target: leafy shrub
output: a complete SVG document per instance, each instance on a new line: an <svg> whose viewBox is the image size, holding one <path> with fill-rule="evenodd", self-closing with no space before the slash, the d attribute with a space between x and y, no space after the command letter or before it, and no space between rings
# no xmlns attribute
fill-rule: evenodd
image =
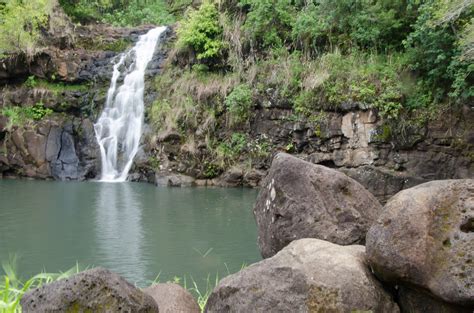
<svg viewBox="0 0 474 313"><path fill-rule="evenodd" d="M29 121L37 120L37 121L54 112L50 108L45 108L42 103L38 103L33 106L29 107L5 107L1 110L0 114L9 118L9 128L13 126L20 126Z"/></svg>
<svg viewBox="0 0 474 313"><path fill-rule="evenodd" d="M116 26L137 26L143 24L156 24L165 25L173 23L175 18L168 11L167 3L163 0L150 0L146 1L134 0L92 0L59 0L60 3L68 15L72 17L75 22L87 23L95 21L99 21Z"/></svg>
<svg viewBox="0 0 474 313"><path fill-rule="evenodd" d="M248 142L248 136L243 133L234 133L231 137L218 145L216 150L218 159L220 159L222 164L223 165L232 163L234 161L246 150Z"/></svg>
<svg viewBox="0 0 474 313"><path fill-rule="evenodd" d="M198 10L191 9L185 18L180 24L177 30L178 38L177 46L181 48L191 48L197 53L197 59L208 59L218 57L221 53L224 46L222 39L222 28L219 23L219 14L214 4L210 0L204 1Z"/></svg>
<svg viewBox="0 0 474 313"><path fill-rule="evenodd" d="M136 1L119 9L113 11L104 15L102 21L115 26L135 26L143 24L151 24L166 25L174 23L174 17L168 12L166 4L163 0L155 0L153 1L145 2L145 4L142 2Z"/></svg>
<svg viewBox="0 0 474 313"><path fill-rule="evenodd" d="M25 82L24 85L29 88L34 88L38 85L38 81L37 81L35 76L29 76Z"/></svg>
<svg viewBox="0 0 474 313"><path fill-rule="evenodd" d="M252 104L252 91L250 87L246 84L242 84L235 87L232 91L226 98L224 102L230 114L231 118L231 124L235 124L242 123L247 121L249 117Z"/></svg>
<svg viewBox="0 0 474 313"><path fill-rule="evenodd" d="M222 169L216 164L208 162L205 162L204 165L204 170L203 174L204 178L209 179L211 179L216 177L220 175L222 171Z"/></svg>
<svg viewBox="0 0 474 313"><path fill-rule="evenodd" d="M441 0L437 1L431 0L423 4L420 8L420 14L414 26L414 30L404 42L408 56L407 64L415 73L421 77L426 90L434 90L433 99L440 102L448 95L453 99L464 100L474 96L474 80L472 59L466 59L462 49L465 45L465 37L460 36L463 32L467 35L472 26L474 17L474 3L465 7L459 6L460 1L447 2Z"/></svg>
<svg viewBox="0 0 474 313"><path fill-rule="evenodd" d="M240 5L248 10L247 18L244 25L244 30L248 38L259 48L275 47L280 47L289 39L291 39L289 35L295 19L296 8L291 0L240 0Z"/></svg>
<svg viewBox="0 0 474 313"><path fill-rule="evenodd" d="M47 26L49 15L53 6L53 0L31 0L27 1L15 0L10 0L0 4L0 55L4 53L19 52L25 52L32 55L37 45L41 34L41 29Z"/></svg>
<svg viewBox="0 0 474 313"><path fill-rule="evenodd" d="M31 107L27 107L23 109L24 111L24 116L28 119L36 120L40 120L53 112L51 109L47 108L44 107L43 103L40 102Z"/></svg>

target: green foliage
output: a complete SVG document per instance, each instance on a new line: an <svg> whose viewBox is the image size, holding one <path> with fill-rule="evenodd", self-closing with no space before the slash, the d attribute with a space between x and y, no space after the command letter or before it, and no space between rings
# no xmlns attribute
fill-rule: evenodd
<svg viewBox="0 0 474 313"><path fill-rule="evenodd" d="M264 61L259 61L256 65L258 83L261 85L256 87L262 92L266 89L271 88L276 90L280 98L287 99L291 99L298 91L302 83L302 76L305 64L302 62L301 55L298 51L289 54L285 49L274 49L268 57Z"/></svg>
<svg viewBox="0 0 474 313"><path fill-rule="evenodd" d="M0 114L9 118L9 123L8 128L11 128L13 126L20 126L30 121L36 121L40 120L53 112L51 109L47 108L46 109L42 103L38 103L33 106L27 107L5 107L1 110Z"/></svg>
<svg viewBox="0 0 474 313"><path fill-rule="evenodd" d="M44 107L43 103L38 103L33 106L24 108L24 115L26 119L35 120L40 120L44 117L52 113L53 112L51 109L47 108Z"/></svg>
<svg viewBox="0 0 474 313"><path fill-rule="evenodd" d="M178 38L177 46L182 49L189 48L195 50L198 60L215 58L221 55L224 45L222 38L222 28L219 22L219 15L216 6L209 0L203 2L198 10L191 9L183 21L181 21L177 30Z"/></svg>
<svg viewBox="0 0 474 313"><path fill-rule="evenodd" d="M293 143L290 143L285 146L285 151L289 153L295 152L295 147Z"/></svg>
<svg viewBox="0 0 474 313"><path fill-rule="evenodd" d="M131 44L130 40L124 38L120 39L115 39L111 41L104 40L104 37L96 37L96 38L84 40L76 42L76 46L89 50L108 51L118 52L122 52L126 50Z"/></svg>
<svg viewBox="0 0 474 313"><path fill-rule="evenodd" d="M134 0L59 0L60 3L68 15L72 17L74 21L86 23L94 21L99 21L116 26L136 26L144 24L155 24L164 25L174 23L174 17L168 11L168 6L164 0L150 0L146 1Z"/></svg>
<svg viewBox="0 0 474 313"><path fill-rule="evenodd" d="M204 312L204 310L210 295L217 286L220 280L218 274L216 274L215 278L212 282L209 274L207 277L205 290L201 288L199 288L195 280L193 279L192 278L193 286L193 287L189 289L195 295L196 299L201 311Z"/></svg>
<svg viewBox="0 0 474 313"><path fill-rule="evenodd" d="M209 162L205 162L204 165L204 173L203 171L204 178L209 179L211 179L217 177L222 171L222 169L216 164Z"/></svg>
<svg viewBox="0 0 474 313"><path fill-rule="evenodd" d="M308 64L307 69L302 75L302 80L311 81L317 78L316 82L312 82L309 86L303 88L294 100L294 106L295 112L304 116L310 117L322 109L337 109L349 103L356 103L362 108L377 108L383 117L396 118L403 106L404 97L403 82L398 73L401 71L402 58L397 55L386 57L378 55L368 55L354 51L351 55L344 56L338 51L324 55L314 63Z"/></svg>
<svg viewBox="0 0 474 313"><path fill-rule="evenodd" d="M251 159L251 160L256 159L267 158L270 154L272 148L272 144L268 140L268 139L265 135L261 135L263 136L261 137L249 142L247 146L248 152Z"/></svg>
<svg viewBox="0 0 474 313"><path fill-rule="evenodd" d="M280 47L290 39L291 28L294 23L296 9L291 0L240 0L240 5L248 10L247 18L244 25L244 30L248 38L252 41L254 45L260 48L276 47Z"/></svg>
<svg viewBox="0 0 474 313"><path fill-rule="evenodd" d="M168 0L169 10L169 11L178 16L181 17L185 10L193 5L193 0Z"/></svg>
<svg viewBox="0 0 474 313"><path fill-rule="evenodd" d="M102 21L115 26L134 26L144 24L168 25L174 23L174 18L167 10L166 2L162 0L155 0L143 3L142 1L135 1L128 5L104 15Z"/></svg>
<svg viewBox="0 0 474 313"><path fill-rule="evenodd" d="M30 290L51 282L66 278L81 271L80 270L78 265L63 273L40 273L23 282L18 278L16 267L16 258L11 256L10 262L2 264L3 270L5 274L0 281L0 312L7 313L20 313L21 311L20 301L23 295Z"/></svg>
<svg viewBox="0 0 474 313"><path fill-rule="evenodd" d="M237 124L242 123L247 121L249 117L251 112L252 100L252 91L250 87L246 84L242 84L235 87L232 91L226 98L224 102L230 114L231 120L231 124Z"/></svg>
<svg viewBox="0 0 474 313"><path fill-rule="evenodd" d="M86 91L90 88L88 84L66 84L62 82L50 82L43 79L39 79L34 76L29 76L23 84L24 87L28 88L45 89L51 91L54 95L58 95L64 92L69 91Z"/></svg>
<svg viewBox="0 0 474 313"><path fill-rule="evenodd" d="M425 89L434 91L433 95L434 101L441 102L447 95L456 100L466 100L474 96L474 79L472 62L463 58L463 52L461 48L466 43L460 35L465 31L468 35L474 16L474 4L472 3L453 15L444 0L431 0L425 2L420 8L420 13L413 30L404 42L408 57L408 65L422 80Z"/></svg>
<svg viewBox="0 0 474 313"><path fill-rule="evenodd" d="M314 44L323 44L328 47L338 47L344 49L353 47L364 48L387 48L399 46L404 32L413 21L414 12L416 8L415 1L385 1L343 0L339 1L323 0L319 0L316 5L308 5L305 9L306 19L311 18L315 19L320 26L309 30L313 32L306 33L306 37L312 39ZM299 36L299 31L306 32L300 27L295 27L294 36Z"/></svg>
<svg viewBox="0 0 474 313"><path fill-rule="evenodd" d="M46 28L48 22L48 18L53 5L53 0L31 0L27 1L17 0L8 0L5 2L0 3L0 54L18 52L24 52L28 54L32 54L37 46L40 38L42 28Z"/></svg>
<svg viewBox="0 0 474 313"><path fill-rule="evenodd" d="M29 76L25 82L24 85L29 88L34 88L38 85L38 81L37 81L35 76Z"/></svg>
<svg viewBox="0 0 474 313"><path fill-rule="evenodd" d="M152 168L153 169L157 171L159 170L160 166L160 160L155 156L151 156L148 161L148 163Z"/></svg>
<svg viewBox="0 0 474 313"><path fill-rule="evenodd" d="M225 161L229 161L233 160L237 158L244 152L247 146L248 140L248 136L243 133L233 133L230 139L220 143L217 147L217 151L218 155L221 159Z"/></svg>

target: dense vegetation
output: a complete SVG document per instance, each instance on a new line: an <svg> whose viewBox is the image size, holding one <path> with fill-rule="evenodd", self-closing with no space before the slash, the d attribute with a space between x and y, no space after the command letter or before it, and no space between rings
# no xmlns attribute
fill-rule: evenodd
<svg viewBox="0 0 474 313"><path fill-rule="evenodd" d="M174 22L174 17L168 11L167 5L164 0L97 0L93 1L87 0L58 0L68 15L70 15L74 21L83 23L99 21L117 26L134 26L142 24L170 24Z"/></svg>
<svg viewBox="0 0 474 313"><path fill-rule="evenodd" d="M335 1L241 0L221 2L219 6L211 1L205 1L198 10L189 12L178 28L178 48L182 50L184 46L196 53L198 59L193 63L206 65L213 71L227 74L238 71L244 81L243 73L256 64L261 72L273 62L273 71L283 64L288 63L291 74L275 84L280 86L280 91L298 110L315 109L323 105L334 108L346 101L356 101L375 107L386 117L397 117L401 110L423 108L441 103L462 103L473 97L473 29L474 7L472 1L457 0L403 1L377 1L351 0ZM220 28L216 27L218 15Z"/></svg>
<svg viewBox="0 0 474 313"><path fill-rule="evenodd" d="M381 140L387 140L408 128L419 128L447 111L460 112L462 105L472 101L474 94L473 36L474 2L469 0L399 0L395 1L373 0L317 0L313 1L267 0L233 0L217 1L205 0L201 5L185 11L177 29L178 38L164 74L155 80L160 97L151 109L149 117L158 129L165 130L173 129L185 134L187 147L196 147L196 133L205 137L209 155L204 163L203 177L215 176L243 155L248 162L255 163L272 149L265 138L251 139L246 135L249 131L249 118L255 106L274 105L293 108L294 115L289 118L313 123L317 136L323 136L321 129L326 111L339 111L351 105L364 109L375 108L384 119L386 125L380 132ZM290 141L285 149L292 152L294 147ZM222 125L222 115L227 123Z"/></svg>

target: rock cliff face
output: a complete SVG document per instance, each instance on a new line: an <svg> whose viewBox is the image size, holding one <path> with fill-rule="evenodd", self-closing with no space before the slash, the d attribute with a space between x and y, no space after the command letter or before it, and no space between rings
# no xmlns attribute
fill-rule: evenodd
<svg viewBox="0 0 474 313"><path fill-rule="evenodd" d="M44 179L81 180L96 177L100 167L100 157L99 148L96 142L93 125L105 102L106 93L112 72L113 59L153 26L147 26L127 29L123 28L113 28L102 25L84 26L74 26L66 16L56 10L51 19L51 26L43 41L48 45L31 57L20 54L10 55L0 60L0 134L0 176L25 177ZM158 51L152 61L147 74L151 77L159 71L163 53ZM58 32L54 25L54 20L60 20L64 31ZM35 107L47 114L43 116L34 116Z"/></svg>
<svg viewBox="0 0 474 313"><path fill-rule="evenodd" d="M299 156L313 163L337 168L361 183L378 198L384 201L401 190L428 180L454 178L468 178L474 176L474 109L465 107L461 117L447 114L444 121L434 122L418 129L406 129L403 136L395 137L373 110L352 109L346 112L326 112L324 120L321 124L315 126L308 123L297 123L284 120L291 112L284 109L263 108L257 112L251 132L268 134L272 141L282 146L291 142Z"/></svg>
<svg viewBox="0 0 474 313"><path fill-rule="evenodd" d="M229 169L216 179L207 180L206 184L221 185L242 185L253 186L258 185L267 172L275 153L284 151L310 162L338 169L359 182L380 200L384 202L399 191L434 179L474 178L474 109L465 106L460 113L446 112L440 121L432 121L422 126L391 125L382 120L374 110L366 110L357 105L348 107L342 111L322 111L319 123L294 121L292 108L260 99L253 109L251 119L247 126L238 131L249 135L248 141L256 142L262 139L270 146L270 153L267 157L252 163L249 169L247 156L241 156L237 165ZM190 156L189 147L182 135L169 132L156 138L158 148L154 155L161 165L161 170L166 173L170 171L195 177L206 158L206 137L197 133L194 137L195 143L194 155ZM225 117L223 116L215 124L225 125ZM232 132L222 126L218 132Z"/></svg>

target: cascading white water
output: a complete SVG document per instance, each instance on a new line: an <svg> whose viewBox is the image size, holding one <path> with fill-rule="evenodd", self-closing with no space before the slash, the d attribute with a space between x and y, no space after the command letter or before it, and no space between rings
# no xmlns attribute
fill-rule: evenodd
<svg viewBox="0 0 474 313"><path fill-rule="evenodd" d="M121 55L113 68L113 74L107 96L105 107L97 122L94 126L97 141L100 147L102 168L101 173L101 181L119 182L125 181L139 147L144 116L144 79L146 67L152 58L159 39L167 27L159 27L151 30L145 35L140 36L139 41L131 50ZM122 85L117 90L117 81L121 75L125 75ZM130 66L124 66L129 59L133 60Z"/></svg>

